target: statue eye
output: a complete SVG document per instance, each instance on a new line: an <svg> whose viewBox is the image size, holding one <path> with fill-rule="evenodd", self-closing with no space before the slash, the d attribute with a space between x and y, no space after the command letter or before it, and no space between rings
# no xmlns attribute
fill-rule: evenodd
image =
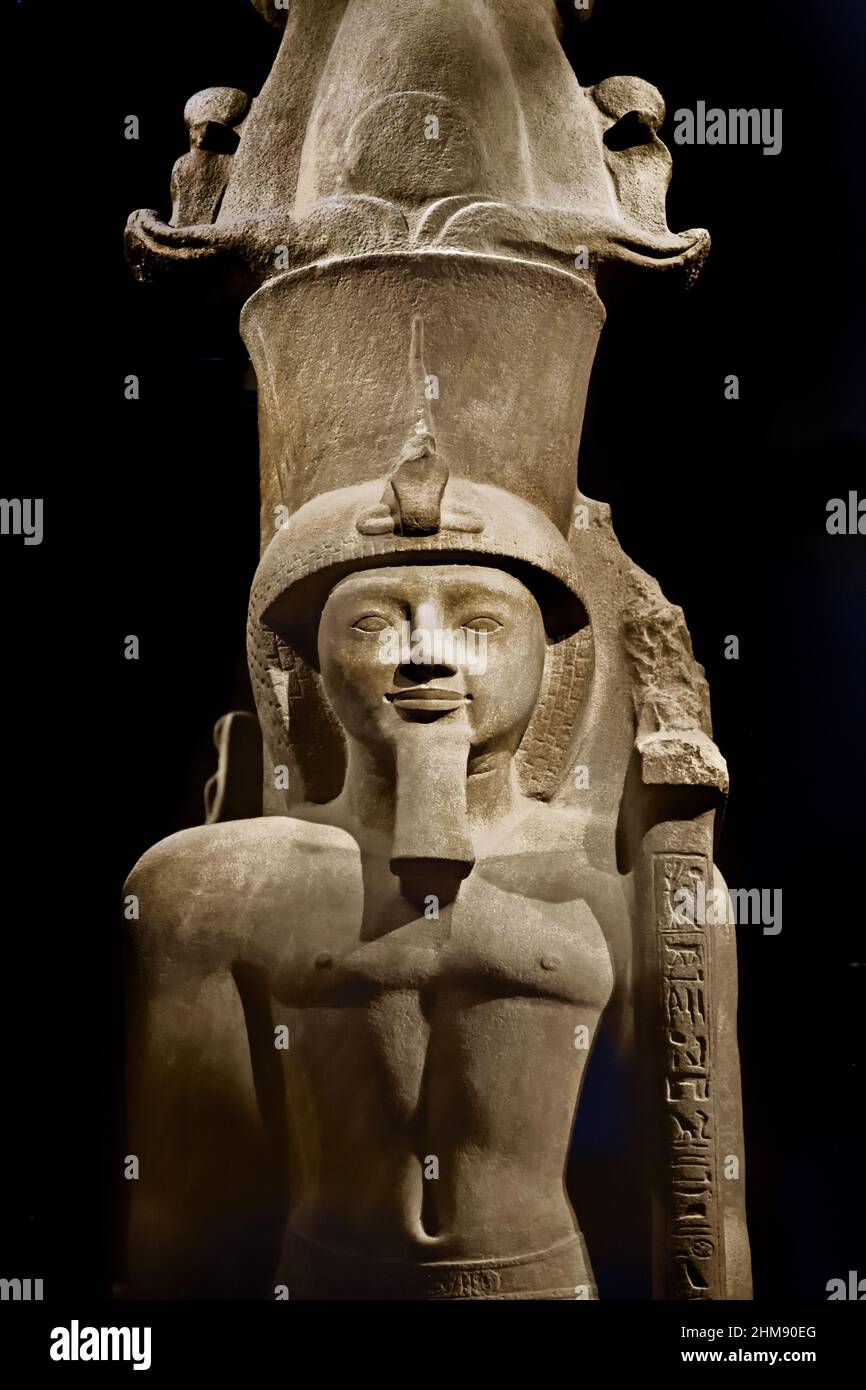
<svg viewBox="0 0 866 1390"><path fill-rule="evenodd" d="M468 630L486 633L491 633L499 629L502 625L493 618L486 616L479 616L463 621L462 627Z"/></svg>
<svg viewBox="0 0 866 1390"><path fill-rule="evenodd" d="M387 619L378 614L370 614L357 619L353 624L354 629L363 632L370 633L381 632L391 627L392 623Z"/></svg>

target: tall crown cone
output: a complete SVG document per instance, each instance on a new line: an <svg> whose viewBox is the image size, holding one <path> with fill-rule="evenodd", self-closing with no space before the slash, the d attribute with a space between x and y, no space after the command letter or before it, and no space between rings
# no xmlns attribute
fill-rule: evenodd
<svg viewBox="0 0 866 1390"><path fill-rule="evenodd" d="M240 322L259 382L263 540L273 533L274 506L285 505L291 512L321 493L388 474L406 447L407 411L406 349L409 324L423 318L425 396L416 355L413 394L417 442L446 461L450 474L502 487L536 506L567 535L576 492L578 450L590 372L605 314L591 284L568 272L514 258L447 252L361 256L324 263L268 281L246 304ZM427 406L435 408L435 447Z"/></svg>

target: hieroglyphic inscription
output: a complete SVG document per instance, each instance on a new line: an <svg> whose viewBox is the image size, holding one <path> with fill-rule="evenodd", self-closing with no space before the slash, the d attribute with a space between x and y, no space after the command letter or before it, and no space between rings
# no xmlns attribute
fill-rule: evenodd
<svg viewBox="0 0 866 1390"><path fill-rule="evenodd" d="M702 855L662 853L653 855L653 885L664 1041L665 1155L668 1178L668 1234L667 1247L669 1298L689 1300L717 1299L723 1295L718 1207L718 1188L710 991L710 942L703 927L690 922L683 926L677 920L676 892L686 887L695 898L699 881L708 889L708 860Z"/></svg>

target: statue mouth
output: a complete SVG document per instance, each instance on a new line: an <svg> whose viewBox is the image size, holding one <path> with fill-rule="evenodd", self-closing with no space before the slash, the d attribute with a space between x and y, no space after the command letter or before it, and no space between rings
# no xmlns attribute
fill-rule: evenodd
<svg viewBox="0 0 866 1390"><path fill-rule="evenodd" d="M402 710L410 711L415 710L427 713L442 713L458 709L469 701L472 697L456 691L439 687L427 686L425 687L411 687L395 691L387 692L385 698Z"/></svg>

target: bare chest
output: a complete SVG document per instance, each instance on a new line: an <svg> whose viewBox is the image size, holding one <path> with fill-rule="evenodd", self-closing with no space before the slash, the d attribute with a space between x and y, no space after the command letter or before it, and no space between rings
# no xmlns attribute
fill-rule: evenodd
<svg viewBox="0 0 866 1390"><path fill-rule="evenodd" d="M322 915L310 910L281 941L274 941L268 971L274 998L293 1008L335 1007L360 1004L390 993L415 993L427 1004L448 996L482 999L510 996L542 998L603 1009L612 989L613 973L604 933L584 900L553 902L508 892L478 874L465 882L455 902L440 910L433 899L426 914L388 920L364 924L363 903L348 893L339 912Z"/></svg>

